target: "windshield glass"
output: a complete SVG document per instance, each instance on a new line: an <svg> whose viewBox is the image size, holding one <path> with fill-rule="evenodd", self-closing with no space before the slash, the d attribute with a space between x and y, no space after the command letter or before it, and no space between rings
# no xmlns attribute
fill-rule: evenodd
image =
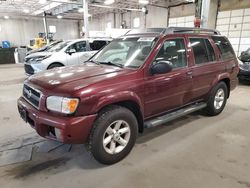
<svg viewBox="0 0 250 188"><path fill-rule="evenodd" d="M109 63L110 65L115 64L120 65L118 66L124 67L139 68L144 62L148 56L155 43L158 39L154 37L124 37L117 39L113 40L110 44L105 47L94 56L91 60L100 63Z"/></svg>
<svg viewBox="0 0 250 188"><path fill-rule="evenodd" d="M66 42L62 42L54 46L47 51L51 52L58 52L59 51L68 45L71 41L64 41Z"/></svg>

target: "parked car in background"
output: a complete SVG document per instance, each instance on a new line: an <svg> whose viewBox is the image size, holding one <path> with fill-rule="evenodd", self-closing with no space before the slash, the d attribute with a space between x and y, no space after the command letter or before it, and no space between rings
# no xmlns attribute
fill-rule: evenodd
<svg viewBox="0 0 250 188"><path fill-rule="evenodd" d="M81 39L64 41L54 46L48 50L43 52L39 52L28 55L25 59L24 67L25 69L26 74L31 75L45 70L63 66L72 65L76 65L82 63L87 60L92 56L99 50L110 42L112 39L107 38L103 38L95 39L90 38L86 39Z"/></svg>
<svg viewBox="0 0 250 188"><path fill-rule="evenodd" d="M26 53L26 57L27 56L34 53L39 52L41 52L46 51L50 49L61 42L63 41L61 40L57 40L59 41L54 41L49 44L46 45L41 48L31 50Z"/></svg>
<svg viewBox="0 0 250 188"><path fill-rule="evenodd" d="M134 32L130 32L124 36L115 39L85 63L79 66L72 66L44 72L30 77L24 82L23 94L18 101L18 109L21 117L33 127L40 136L66 143L78 144L87 142L88 149L99 162L106 164L112 164L121 160L130 152L135 143L138 132L142 133L144 129L157 126L195 111L203 109L208 115L215 116L222 112L230 95L230 91L236 88L238 81L237 76L239 68L237 59L230 43L226 37L222 36L215 30L191 28L173 28L161 29L157 28Z"/></svg>
<svg viewBox="0 0 250 188"><path fill-rule="evenodd" d="M239 63L240 67L240 71L238 75L240 81L241 80L249 80L250 82L250 48L246 49L248 50L242 52L239 58L240 62Z"/></svg>

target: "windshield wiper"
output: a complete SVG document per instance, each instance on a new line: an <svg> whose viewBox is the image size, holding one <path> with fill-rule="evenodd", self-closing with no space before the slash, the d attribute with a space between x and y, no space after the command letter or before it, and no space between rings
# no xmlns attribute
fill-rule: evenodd
<svg viewBox="0 0 250 188"><path fill-rule="evenodd" d="M92 60L88 60L88 61L83 62L85 63L89 63L87 62L93 63L99 65L100 65L100 63L96 61Z"/></svg>
<svg viewBox="0 0 250 188"><path fill-rule="evenodd" d="M123 65L121 64L114 63L110 61L106 62L99 62L99 64L102 64L116 66L122 68L123 68Z"/></svg>

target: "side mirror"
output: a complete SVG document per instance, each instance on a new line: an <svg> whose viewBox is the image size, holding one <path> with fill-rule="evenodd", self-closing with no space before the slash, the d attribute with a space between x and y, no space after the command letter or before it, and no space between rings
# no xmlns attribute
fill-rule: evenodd
<svg viewBox="0 0 250 188"><path fill-rule="evenodd" d="M75 49L70 49L65 52L68 53L70 55L77 52L76 51Z"/></svg>
<svg viewBox="0 0 250 188"><path fill-rule="evenodd" d="M151 67L151 72L153 75L156 74L164 74L172 71L172 63L169 61L160 61L158 62Z"/></svg>

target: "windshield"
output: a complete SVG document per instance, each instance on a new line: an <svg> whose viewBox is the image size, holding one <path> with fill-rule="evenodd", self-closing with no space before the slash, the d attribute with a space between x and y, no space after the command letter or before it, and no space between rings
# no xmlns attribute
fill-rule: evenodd
<svg viewBox="0 0 250 188"><path fill-rule="evenodd" d="M105 62L111 65L115 64L120 66L121 67L125 67L138 68L143 64L145 60L148 56L157 40L157 38L153 37L125 37L113 40L110 44L105 47L94 56L90 61L93 61L99 63L105 63Z"/></svg>
<svg viewBox="0 0 250 188"><path fill-rule="evenodd" d="M68 45L71 41L64 41L66 42L62 42L54 46L47 51L51 52L57 52L61 50Z"/></svg>

